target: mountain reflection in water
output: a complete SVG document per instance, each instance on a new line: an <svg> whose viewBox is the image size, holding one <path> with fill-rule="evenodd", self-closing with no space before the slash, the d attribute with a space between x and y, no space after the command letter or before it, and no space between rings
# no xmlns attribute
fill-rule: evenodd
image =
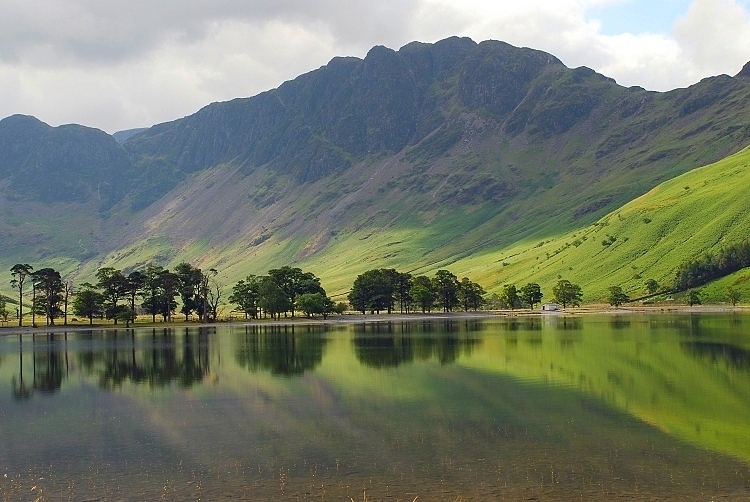
<svg viewBox="0 0 750 502"><path fill-rule="evenodd" d="M0 477L0 498L23 499L30 493L46 499L301 499L434 500L483 499L598 500L615 498L691 500L748 500L750 487L750 316L705 315L637 316L537 316L477 321L393 322L338 325L317 324L159 328L97 332L76 332L0 337Z"/></svg>

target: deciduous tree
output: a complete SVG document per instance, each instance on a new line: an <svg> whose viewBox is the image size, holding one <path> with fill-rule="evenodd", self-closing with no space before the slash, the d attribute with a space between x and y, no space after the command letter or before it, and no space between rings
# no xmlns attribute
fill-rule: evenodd
<svg viewBox="0 0 750 502"><path fill-rule="evenodd" d="M392 279L393 275L390 271L383 269L371 270L359 275L355 280L350 292L348 298L352 306L363 313L367 310L378 312L385 310L391 313L394 302L394 294L395 288Z"/></svg>
<svg viewBox="0 0 750 502"><path fill-rule="evenodd" d="M520 288L520 297L523 304L528 306L529 308L534 309L535 304L541 303L543 296L540 285L536 283L528 283Z"/></svg>
<svg viewBox="0 0 750 502"><path fill-rule="evenodd" d="M240 280L232 289L232 293L229 297L229 301L237 306L239 310L243 312L246 320L250 315L253 319L257 318L259 303L259 294L260 278L254 275L249 275L244 280Z"/></svg>
<svg viewBox="0 0 750 502"><path fill-rule="evenodd" d="M506 307L512 309L519 307L521 303L521 299L518 294L517 287L513 284L507 284L503 286L503 290L501 294L501 298Z"/></svg>
<svg viewBox="0 0 750 502"><path fill-rule="evenodd" d="M700 292L696 290L692 289L688 291L687 297L687 301L689 305L689 306L700 305L701 303Z"/></svg>
<svg viewBox="0 0 750 502"><path fill-rule="evenodd" d="M310 272L304 272L299 268L287 266L280 267L282 268L269 270L268 275L273 278L286 295L290 305L294 306L298 295L309 293L325 293L320 284L320 280L316 276ZM294 318L294 311L292 306L291 314Z"/></svg>
<svg viewBox="0 0 750 502"><path fill-rule="evenodd" d="M200 288L203 275L200 269L186 262L181 262L175 267L174 272L178 281L178 291L181 302L180 312L185 315L185 321L188 321L191 313L198 310L202 303L200 300Z"/></svg>
<svg viewBox="0 0 750 502"><path fill-rule="evenodd" d="M740 300L741 296L740 292L730 287L727 290L727 299L731 302L733 307L735 307L739 300Z"/></svg>
<svg viewBox="0 0 750 502"><path fill-rule="evenodd" d="M582 291L579 285L571 283L569 280L561 279L553 288L553 296L555 301L562 304L564 309L568 305L579 306L582 300Z"/></svg>
<svg viewBox="0 0 750 502"><path fill-rule="evenodd" d="M280 318L281 313L290 311L293 307L286 293L272 277L264 277L261 281L259 290L260 294L259 302L262 309L272 317Z"/></svg>
<svg viewBox="0 0 750 502"><path fill-rule="evenodd" d="M77 292L74 297L73 302L73 311L75 315L85 317L89 319L89 325L93 324L93 317L103 315L103 296L97 291L95 286L87 282L80 285Z"/></svg>
<svg viewBox="0 0 750 502"><path fill-rule="evenodd" d="M132 320L135 321L136 311L136 301L137 297L142 295L146 282L146 274L140 271L133 271L125 278L127 279L126 283L127 295L129 302L129 309L132 314Z"/></svg>
<svg viewBox="0 0 750 502"><path fill-rule="evenodd" d="M610 305L615 307L619 307L623 304L629 302L630 300L629 296L624 292L621 286L611 286L609 289L609 295L608 300Z"/></svg>
<svg viewBox="0 0 750 502"><path fill-rule="evenodd" d="M458 296L459 282L457 277L447 270L438 270L433 280L433 286L438 298L438 301L443 308L443 312L451 312L459 303Z"/></svg>
<svg viewBox="0 0 750 502"><path fill-rule="evenodd" d="M296 308L302 312L308 317L316 315L321 315L325 318L335 310L335 303L325 295L320 293L305 293L298 296Z"/></svg>
<svg viewBox="0 0 750 502"><path fill-rule="evenodd" d="M410 295L414 304L422 309L422 313L430 312L432 307L435 303L436 299L436 295L433 283L427 276L418 276L412 279L412 285L410 289Z"/></svg>
<svg viewBox="0 0 750 502"><path fill-rule="evenodd" d="M5 296L1 295L0 296L0 318L3 322L7 322L9 313L8 314L7 305L7 301Z"/></svg>
<svg viewBox="0 0 750 502"><path fill-rule="evenodd" d="M127 296L128 286L127 279L120 270L109 267L105 267L98 270L96 275L98 280L97 287L101 290L103 298L103 305L105 317L113 320L114 324L121 318L120 313L127 308L119 303Z"/></svg>
<svg viewBox="0 0 750 502"><path fill-rule="evenodd" d="M485 291L479 284L472 282L469 278L465 277L460 280L458 295L461 304L465 311L473 310L475 311L480 309L484 301Z"/></svg>

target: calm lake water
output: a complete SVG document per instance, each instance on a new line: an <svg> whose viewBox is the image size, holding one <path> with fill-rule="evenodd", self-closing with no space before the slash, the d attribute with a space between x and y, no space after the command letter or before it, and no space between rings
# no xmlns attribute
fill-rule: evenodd
<svg viewBox="0 0 750 502"><path fill-rule="evenodd" d="M750 316L726 314L673 316L563 317L407 322L328 326L183 328L0 337L0 494L3 500L400 500L404 501L461 500L750 500Z"/></svg>

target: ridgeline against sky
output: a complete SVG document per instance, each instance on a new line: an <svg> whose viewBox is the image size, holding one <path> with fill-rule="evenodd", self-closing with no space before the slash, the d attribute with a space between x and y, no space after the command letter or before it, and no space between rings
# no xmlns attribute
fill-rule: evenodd
<svg viewBox="0 0 750 502"><path fill-rule="evenodd" d="M18 113L33 115L52 125L79 123L111 132L145 126L184 116L210 102L254 95L327 63L333 56L364 56L375 44L397 48L416 40L432 42L457 34L479 40L495 39L552 53L570 67L586 66L616 79L621 85L664 91L689 85L705 77L723 74L735 75L750 56L750 0L673 0L656 2L643 0L527 0L523 2L500 2L492 0L330 0L311 2L302 0L237 2L229 0L174 2L130 2L127 6L84 0L38 4L0 1L3 15L0 19L0 118Z"/></svg>
<svg viewBox="0 0 750 502"><path fill-rule="evenodd" d="M0 140L4 257L9 263L53 260L56 267L90 275L103 263L130 270L152 262L167 266L184 260L206 268L215 267L232 280L285 264L303 264L338 288L366 269L389 267L409 270L430 269L527 239L582 226L666 180L737 151L750 142L750 80L745 75L713 77L685 89L661 93L625 87L587 68L569 69L551 54L492 41L478 44L467 38L450 38L434 44L412 43L396 51L381 46L373 48L364 59L342 58L259 96L211 104L192 115L131 135L122 145L104 132L79 126L51 127L31 117L13 116L0 121Z"/></svg>

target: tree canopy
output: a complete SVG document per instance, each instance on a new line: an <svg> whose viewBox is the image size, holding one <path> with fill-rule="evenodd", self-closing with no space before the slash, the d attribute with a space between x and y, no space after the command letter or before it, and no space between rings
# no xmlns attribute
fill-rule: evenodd
<svg viewBox="0 0 750 502"><path fill-rule="evenodd" d="M560 279L553 288L553 296L556 302L561 303L565 309L569 305L576 306L580 306L583 294L580 286L572 283L568 280Z"/></svg>

